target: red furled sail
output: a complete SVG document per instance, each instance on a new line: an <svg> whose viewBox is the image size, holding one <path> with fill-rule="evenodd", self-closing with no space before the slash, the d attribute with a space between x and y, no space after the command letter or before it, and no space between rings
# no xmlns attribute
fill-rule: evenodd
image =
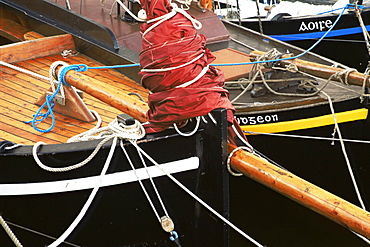
<svg viewBox="0 0 370 247"><path fill-rule="evenodd" d="M206 37L198 33L196 28L200 28L201 24L187 13L168 0L141 0L142 7L146 12L148 22L141 25L142 39L142 51L140 55L140 62L142 70L139 74L143 86L151 91L148 100L150 110L146 113L149 124L144 125L147 133L161 131L175 124L182 125L187 119L205 115L217 108L228 108L228 120L230 124L236 123L233 113L234 109L228 98L230 93L224 88L224 76L222 71L210 65L215 59L206 45Z"/></svg>

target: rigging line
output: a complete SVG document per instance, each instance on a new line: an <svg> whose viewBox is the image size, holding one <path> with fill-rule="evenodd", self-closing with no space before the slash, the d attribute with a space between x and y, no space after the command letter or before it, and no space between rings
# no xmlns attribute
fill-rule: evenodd
<svg viewBox="0 0 370 247"><path fill-rule="evenodd" d="M258 135L263 135L281 137L288 137L293 138L310 139L314 140L333 141L339 141L341 140L337 138L321 137L312 136L296 135L285 134L275 133L266 133L262 132L246 131L242 131L247 134ZM345 139L340 139L346 142L359 143L366 144L370 144L370 141L363 140Z"/></svg>
<svg viewBox="0 0 370 247"><path fill-rule="evenodd" d="M147 174L154 190L164 212L167 217L169 217L168 213L160 196L156 185L155 184L153 179L148 170L148 168L143 157L142 153L140 152L138 152L140 159L142 163L145 168ZM138 145L135 140L134 142Z"/></svg>
<svg viewBox="0 0 370 247"><path fill-rule="evenodd" d="M345 10L351 6L351 4L347 4L347 5L338 16L330 28L324 33L322 37L318 40L309 48L300 54L297 55L292 57L281 58L272 60L263 61L247 62L241 63L221 64L212 64L210 65L217 66L226 66L235 65L233 66L240 65L244 65L261 63L265 63L276 62L285 60L289 60L298 58L306 54L312 50L314 48L328 35L331 30L335 27L339 20L342 16Z"/></svg>
<svg viewBox="0 0 370 247"><path fill-rule="evenodd" d="M95 197L99 189L103 179L107 171L115 151L115 148L117 144L118 137L114 137L109 153L102 170L100 175L98 178L95 186L84 205L80 212L75 219L63 234L55 241L51 244L47 246L49 247L56 247L60 245L72 232L82 219L86 213Z"/></svg>
<svg viewBox="0 0 370 247"><path fill-rule="evenodd" d="M2 225L5 231L8 235L12 241L15 245L17 247L21 247L23 246L20 242L19 240L13 232L9 227L7 223L0 214L0 225Z"/></svg>
<svg viewBox="0 0 370 247"><path fill-rule="evenodd" d="M120 141L120 146L124 153L132 169L133 170L136 177L147 199L159 222L160 222L160 218L158 213L148 193L143 184L142 179L138 176L137 171L134 166L131 159L130 158L124 146L122 141Z"/></svg>
<svg viewBox="0 0 370 247"><path fill-rule="evenodd" d="M341 146L342 150L347 166L348 170L350 174L355 191L362 208L363 209L366 211L366 208L363 201L355 178L353 172L347 153L345 147L339 127L338 122L337 124L336 116L334 110L332 101L329 95L324 92L322 92L323 95L327 97L332 114L335 126L334 130L336 130L337 131Z"/></svg>
<svg viewBox="0 0 370 247"><path fill-rule="evenodd" d="M152 158L142 149L137 145L134 142L130 141L142 154L158 168L168 177L176 184L187 193L206 208L219 218L236 231L254 244L259 247L263 247L263 245L262 245L245 233L240 229L220 214L212 208L205 202L191 191L178 181L175 177L168 173L160 167L158 163Z"/></svg>
<svg viewBox="0 0 370 247"><path fill-rule="evenodd" d="M326 42L331 41L339 42L354 43L365 43L365 41L361 40L353 40L337 39L329 37L327 38L322 39L326 41ZM321 39L319 38L308 38L303 40L307 41L312 40L312 41ZM292 36L289 37L293 38L297 38L297 36L290 35ZM295 41L294 39L293 41Z"/></svg>
<svg viewBox="0 0 370 247"><path fill-rule="evenodd" d="M27 231L34 234L48 238L54 240L58 239L56 238L51 236L44 233L39 232L35 230L29 228L16 224L9 221L6 221L8 225L10 225L17 228ZM79 245L77 245L67 241L64 241L63 244L69 245L75 247L82 247Z"/></svg>

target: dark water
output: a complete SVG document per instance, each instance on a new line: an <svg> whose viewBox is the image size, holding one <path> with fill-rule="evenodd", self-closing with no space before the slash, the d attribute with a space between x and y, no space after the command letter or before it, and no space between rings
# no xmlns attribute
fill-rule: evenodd
<svg viewBox="0 0 370 247"><path fill-rule="evenodd" d="M289 246L310 247L354 247L369 246L365 242L348 230L339 225L295 202L245 177L238 177L230 179L231 185L241 189L231 191L231 221L249 235L261 244L270 247L285 247ZM231 246L256 246L233 230L231 230Z"/></svg>

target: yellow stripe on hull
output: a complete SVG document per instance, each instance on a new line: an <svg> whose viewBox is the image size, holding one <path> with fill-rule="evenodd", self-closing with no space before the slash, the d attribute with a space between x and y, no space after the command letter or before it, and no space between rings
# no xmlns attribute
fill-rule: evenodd
<svg viewBox="0 0 370 247"><path fill-rule="evenodd" d="M296 130L313 128L318 127L330 125L334 124L333 116L330 113L329 115L297 120L280 122L274 123L265 124L247 125L241 125L242 130L247 132L268 133L275 133L292 131ZM368 109L363 108L339 113L336 113L337 123L352 122L350 121L362 120L366 119L368 114Z"/></svg>

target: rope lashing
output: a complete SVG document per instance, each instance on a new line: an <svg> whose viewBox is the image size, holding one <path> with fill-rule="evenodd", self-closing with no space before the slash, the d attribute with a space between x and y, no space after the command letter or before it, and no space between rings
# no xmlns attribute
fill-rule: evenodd
<svg viewBox="0 0 370 247"><path fill-rule="evenodd" d="M53 91L54 91L52 95L46 95L44 103L40 107L37 112L33 115L33 119L29 121L26 121L26 123L31 123L33 128L38 131L44 133L50 132L55 126L55 121L54 108L55 104L54 100L58 93L63 92L62 85L71 86L65 82L65 76L68 71L73 70L78 71L76 72L86 71L84 66L74 65L67 65L66 63L58 61L52 64L50 68L50 80ZM51 117L52 122L50 127L47 129L41 129L36 126L49 117ZM58 76L56 76L55 71L56 67L61 66L59 65L63 65L59 71ZM46 113L41 112L44 108L48 109ZM54 86L55 82L57 85L56 89Z"/></svg>
<svg viewBox="0 0 370 247"><path fill-rule="evenodd" d="M49 79L53 91L53 95L46 95L44 104L42 104L38 110L33 116L32 120L25 122L28 123L32 123L32 127L36 130L40 132L45 133L50 132L55 126L54 105L55 107L55 97L60 93L64 96L63 86L70 86L65 80L65 76L69 71L73 70L77 72L84 72L90 69L108 69L123 68L139 66L139 64L130 64L120 65L106 66L88 67L87 65L83 64L69 65L60 61L58 61L53 63L50 67L49 75ZM36 126L42 122L49 117L50 117L52 121L51 126L47 129L41 129ZM58 66L62 66L59 70L56 76L55 70ZM44 108L48 110L44 113L41 112Z"/></svg>

